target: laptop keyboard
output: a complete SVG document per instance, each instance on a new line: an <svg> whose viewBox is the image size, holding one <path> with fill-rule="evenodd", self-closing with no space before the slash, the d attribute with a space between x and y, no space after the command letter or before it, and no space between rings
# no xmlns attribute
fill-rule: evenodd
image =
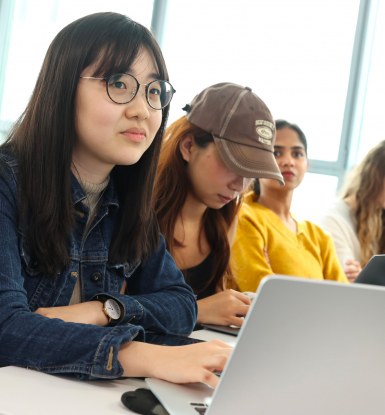
<svg viewBox="0 0 385 415"><path fill-rule="evenodd" d="M190 405L196 410L199 415L201 415L205 414L208 407L209 406L203 403L199 403L191 402Z"/></svg>

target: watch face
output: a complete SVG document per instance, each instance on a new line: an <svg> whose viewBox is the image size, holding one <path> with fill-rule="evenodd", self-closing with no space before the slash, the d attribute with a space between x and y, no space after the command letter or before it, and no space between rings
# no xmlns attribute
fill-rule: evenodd
<svg viewBox="0 0 385 415"><path fill-rule="evenodd" d="M104 304L104 308L107 315L113 320L117 320L120 318L121 314L120 308L118 304L115 300L111 299L107 299Z"/></svg>

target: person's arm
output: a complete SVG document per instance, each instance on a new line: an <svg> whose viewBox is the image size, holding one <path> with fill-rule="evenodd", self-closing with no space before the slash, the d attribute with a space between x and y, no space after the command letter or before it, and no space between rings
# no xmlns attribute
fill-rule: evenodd
<svg viewBox="0 0 385 415"><path fill-rule="evenodd" d="M361 272L362 268L359 262L356 260L350 258L346 258L343 264L343 269L344 271L346 276L350 282L354 282L360 272Z"/></svg>
<svg viewBox="0 0 385 415"><path fill-rule="evenodd" d="M128 325L120 327L100 327L88 324L68 323L56 318L48 318L31 311L30 302L44 290L48 293L49 287L44 287L52 281L48 279L33 292L27 291L24 284L26 278L40 278L26 274L22 266L22 258L21 237L18 222L17 188L15 175L3 160L4 156L0 155L0 226L3 234L0 240L0 366L10 365L33 368L49 373L66 373L75 375L81 378L115 378L122 375L123 369L116 358L121 345L134 339L144 340L144 329L138 326Z"/></svg>
<svg viewBox="0 0 385 415"><path fill-rule="evenodd" d="M340 216L336 215L331 212L320 220L320 224L322 228L330 234L333 240L337 256L342 266L344 266L346 259L350 259L358 261L357 254L355 247L355 239L358 246L358 241L353 228L345 219Z"/></svg>
<svg viewBox="0 0 385 415"><path fill-rule="evenodd" d="M125 373L129 374L132 358L121 364L119 351L125 349L132 340L142 342L146 339L143 327L127 323L113 327L101 327L94 324L74 323L55 318L49 318L31 311L30 302L34 302L36 297L44 293L56 296L60 293L52 289L55 277L42 279L39 275L33 276L26 274L22 264L21 237L18 226L17 203L16 198L17 190L15 177L6 164L0 167L0 226L2 230L2 237L0 241L0 366L12 365L31 368L49 373L69 374L86 379L101 378L110 379L120 377ZM194 298L188 289L183 287L182 291L187 293L179 303L188 303L188 306L183 306L184 313L193 315L188 319L182 315L182 327L190 326L195 319L195 305L190 305ZM43 283L36 286L35 291L25 288L25 281L29 278L36 278ZM201 353L202 358L196 367L203 367L203 361L205 357L210 360L213 353L211 349L203 349ZM175 364L183 368L182 361L183 353L176 354ZM187 380L195 381L198 377L191 372L183 374ZM132 371L143 365L142 370L145 374L146 363L138 361ZM165 368L160 374L164 379L169 375ZM161 353L153 356L152 361L163 357ZM129 356L137 356L133 351ZM177 314L171 322L178 319Z"/></svg>
<svg viewBox="0 0 385 415"><path fill-rule="evenodd" d="M90 301L66 306L46 307L41 307L34 311L35 313L48 318L56 318L68 322L88 324L92 324L100 326L107 326L109 322L107 317L103 310L103 303L99 301Z"/></svg>
<svg viewBox="0 0 385 415"><path fill-rule="evenodd" d="M184 335L190 334L195 324L197 311L195 297L191 289L185 282L183 276L176 266L172 258L165 247L164 237L161 237L158 250L145 263L138 267L130 277L126 280L124 292L116 293L100 293L116 300L121 306L122 316L118 324L130 323L140 325L146 330L150 330L162 333ZM59 318L68 322L92 324L103 326L107 325L108 321L102 309L102 302L92 300L73 305L58 307L40 308L35 312L50 318Z"/></svg>
<svg viewBox="0 0 385 415"><path fill-rule="evenodd" d="M113 296L125 306L125 317L122 322L141 325L147 330L156 331L160 333L183 335L189 335L193 329L197 316L197 307L194 293L191 288L185 281L183 275L166 249L164 238L162 236L157 252L141 265L127 281L126 291L128 295L119 293Z"/></svg>
<svg viewBox="0 0 385 415"><path fill-rule="evenodd" d="M323 263L323 274L325 279L338 281L341 282L349 282L340 263L337 256L333 240L330 235L326 233L319 227L319 235L321 254L322 259Z"/></svg>
<svg viewBox="0 0 385 415"><path fill-rule="evenodd" d="M214 341L204 342L181 346L162 346L144 343L134 342L129 343L123 346L119 352L119 360L122 364L125 376L140 377L153 377L162 379L176 383L181 383L202 382L214 388L218 382L218 376L213 372L221 372L225 366L226 362L232 351L232 347L225 343L218 340L212 340Z"/></svg>

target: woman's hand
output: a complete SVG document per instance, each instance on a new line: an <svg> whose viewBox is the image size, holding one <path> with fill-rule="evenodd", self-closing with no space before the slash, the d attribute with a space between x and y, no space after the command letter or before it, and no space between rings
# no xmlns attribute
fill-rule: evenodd
<svg viewBox="0 0 385 415"><path fill-rule="evenodd" d="M359 261L355 260L351 258L349 258L344 261L344 271L349 281L350 282L354 282L361 270L362 269L360 264Z"/></svg>
<svg viewBox="0 0 385 415"><path fill-rule="evenodd" d="M212 341L180 346L162 346L138 342L133 342L123 345L119 353L118 358L124 369L124 376L143 377L153 377L163 379L175 383L185 383L202 382L213 388L218 384L218 376L213 372L221 372L223 369L233 349L230 345L219 340L212 340Z"/></svg>
<svg viewBox="0 0 385 415"><path fill-rule="evenodd" d="M103 303L99 301L91 301L87 302L65 306L43 308L39 308L34 312L48 318L57 318L67 322L90 324L101 326L106 326L108 323L108 319L103 310Z"/></svg>
<svg viewBox="0 0 385 415"><path fill-rule="evenodd" d="M248 296L235 290L229 289L230 290L225 290L205 298L197 301L198 309L198 316L197 321L200 323L241 326L243 322L243 318L248 312L251 301Z"/></svg>

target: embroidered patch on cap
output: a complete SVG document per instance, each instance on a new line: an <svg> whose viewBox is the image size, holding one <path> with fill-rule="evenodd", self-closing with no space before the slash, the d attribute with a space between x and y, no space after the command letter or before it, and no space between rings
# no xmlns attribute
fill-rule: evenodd
<svg viewBox="0 0 385 415"><path fill-rule="evenodd" d="M255 122L256 130L258 137L259 142L263 143L263 144L271 146L274 135L273 130L274 132L274 126L271 122L264 120L256 120Z"/></svg>

